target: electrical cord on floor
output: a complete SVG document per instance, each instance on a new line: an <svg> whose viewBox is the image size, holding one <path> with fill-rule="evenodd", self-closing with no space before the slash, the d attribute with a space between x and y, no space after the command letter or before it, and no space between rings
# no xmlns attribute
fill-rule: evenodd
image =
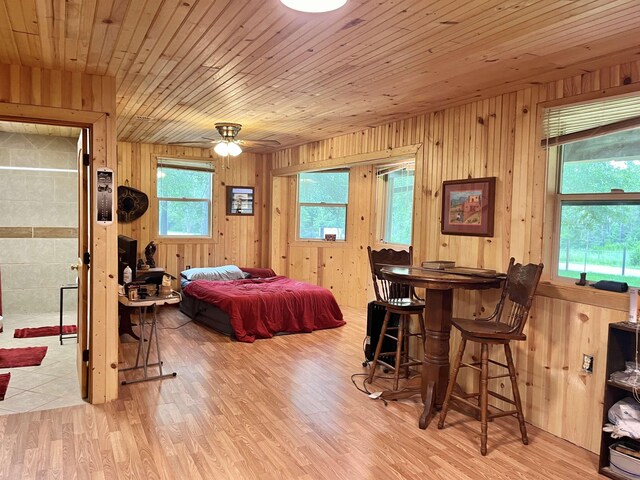
<svg viewBox="0 0 640 480"><path fill-rule="evenodd" d="M170 329L175 330L181 328L189 323L193 322L192 321L192 319L189 319L189 320L175 327L161 327L158 329L163 330Z"/></svg>
<svg viewBox="0 0 640 480"><path fill-rule="evenodd" d="M361 392L366 394L370 396L373 392L369 391L366 385L366 378L370 375L367 373L357 373L351 375L351 380L355 387ZM370 366L370 362L367 358L366 347L366 343L367 337L365 336L363 340L363 352L366 360L362 362L362 366L365 367ZM365 377L362 383L361 388L356 382L355 377L361 377L361 376ZM387 376L377 376L376 378L380 379L393 380L395 377ZM379 397L375 399L381 399L386 407L389 401Z"/></svg>
<svg viewBox="0 0 640 480"><path fill-rule="evenodd" d="M368 395L370 395L372 392L369 391L366 386L366 377L368 377L368 374L364 373L357 373L351 375L351 380L354 385L359 391L364 393ZM356 383L355 378L355 377L359 377L361 376L365 377L365 378L362 383L362 387L361 387Z"/></svg>
<svg viewBox="0 0 640 480"><path fill-rule="evenodd" d="M362 366L365 367L369 365L369 361L367 357L366 346L367 337L366 335L363 339L363 343L362 347L363 351L363 356L364 354L365 360L362 362Z"/></svg>
<svg viewBox="0 0 640 480"><path fill-rule="evenodd" d="M353 384L357 390L370 396L373 392L369 391L366 385L366 378L370 374L364 373L357 373L351 375L351 380ZM362 386L359 386L356 382L355 377L365 377L362 383ZM376 399L383 400L382 401L386 407L388 403L384 398L377 397ZM393 379L393 377L378 377L376 378L389 379Z"/></svg>

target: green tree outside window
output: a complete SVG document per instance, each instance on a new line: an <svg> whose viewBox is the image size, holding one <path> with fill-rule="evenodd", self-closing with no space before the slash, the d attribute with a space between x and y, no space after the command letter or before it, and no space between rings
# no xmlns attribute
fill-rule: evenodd
<svg viewBox="0 0 640 480"><path fill-rule="evenodd" d="M194 162L185 162L185 167L177 167L179 160L170 160L170 166L164 166L159 161L157 186L158 208L158 219L159 235L164 236L195 237L211 237L211 207L213 172L205 168L190 170L189 166Z"/></svg>

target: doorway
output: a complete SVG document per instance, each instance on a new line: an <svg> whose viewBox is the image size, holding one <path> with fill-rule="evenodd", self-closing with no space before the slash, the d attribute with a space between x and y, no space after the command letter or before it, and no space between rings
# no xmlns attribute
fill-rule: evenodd
<svg viewBox="0 0 640 480"><path fill-rule="evenodd" d="M4 332L0 336L2 348L26 350L47 347L40 365L21 367L0 368L0 373L11 373L4 401L0 402L0 414L57 408L83 403L76 364L77 346L74 331L77 327L78 295L77 269L78 247L78 140L82 133L81 128L5 121L0 121L0 231ZM61 318L64 325L62 344L59 335Z"/></svg>

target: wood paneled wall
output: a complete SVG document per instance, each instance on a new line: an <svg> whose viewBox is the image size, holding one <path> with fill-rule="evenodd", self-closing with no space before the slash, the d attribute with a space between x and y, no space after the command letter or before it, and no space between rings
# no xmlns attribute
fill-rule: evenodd
<svg viewBox="0 0 640 480"><path fill-rule="evenodd" d="M269 210L267 205L268 171L267 157L260 155L246 153L234 158L224 159L212 154L210 149L118 142L118 183L136 188L146 193L149 198L149 208L145 214L132 223L119 223L119 233L138 239L139 258L144 258L144 248L153 239L158 245L155 258L157 266L165 267L167 271L178 278L180 273L186 266L197 267L231 264L242 266L265 266L268 261L268 222L264 220ZM174 158L200 158L214 161L216 170L214 177L214 233L212 241L159 239L154 229L157 216L156 175L156 154ZM254 206L255 216L226 216L226 185L255 186Z"/></svg>
<svg viewBox="0 0 640 480"><path fill-rule="evenodd" d="M32 106L50 107L89 112L115 113L115 78L84 74L80 72L68 72L12 65L0 65L0 102L4 102Z"/></svg>
<svg viewBox="0 0 640 480"><path fill-rule="evenodd" d="M413 144L423 144L417 155L416 170L413 242L417 261L429 259L455 260L466 265L504 270L511 256L523 262L539 262L543 257L544 220L546 185L546 153L538 146L540 102L591 93L595 96L619 89L633 89L640 81L640 62L632 62L505 94L484 100L277 152L272 160L274 169ZM545 288L537 297L527 326L528 340L518 345L515 353L527 420L537 426L594 451L598 450L604 377L607 325L611 322L624 320L626 315L618 300L610 302L614 309L557 298L553 288ZM313 281L332 289L341 304L363 307L374 295L366 279L369 275L366 247L373 238L373 177L365 166L352 170L350 217L347 243L342 244L302 243L295 240L295 178L277 177L273 180L272 231L272 265L278 272L294 278ZM491 238L440 235L441 186L443 180L497 176L495 235ZM455 315L479 315L491 310L497 298L495 293L456 293ZM594 375L581 374L582 352L595 355Z"/></svg>
<svg viewBox="0 0 640 480"><path fill-rule="evenodd" d="M94 187L97 167L107 167L116 170L115 139L115 78L10 65L0 65L0 119L91 127L93 139L91 157L91 182ZM91 307L89 333L90 368L88 392L91 403L101 403L117 398L118 389L117 282L117 227L115 222L110 225L100 225L93 221L90 242L91 266L89 270ZM86 335L86 329L81 329L80 336Z"/></svg>

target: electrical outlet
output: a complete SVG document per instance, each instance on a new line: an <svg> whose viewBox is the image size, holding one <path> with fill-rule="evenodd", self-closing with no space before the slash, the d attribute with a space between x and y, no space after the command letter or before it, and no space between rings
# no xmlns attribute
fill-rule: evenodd
<svg viewBox="0 0 640 480"><path fill-rule="evenodd" d="M583 354L582 370L584 373L591 374L593 373L593 365L594 359L593 355Z"/></svg>

